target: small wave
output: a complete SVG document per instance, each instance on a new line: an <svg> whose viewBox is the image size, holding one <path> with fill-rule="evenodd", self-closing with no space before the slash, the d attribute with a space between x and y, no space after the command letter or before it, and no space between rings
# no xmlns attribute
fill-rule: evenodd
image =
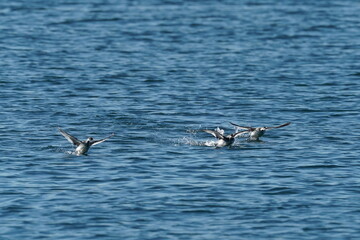
<svg viewBox="0 0 360 240"><path fill-rule="evenodd" d="M285 195L294 194L298 194L301 192L297 189L294 189L286 187L275 187L271 189L270 189L263 193L265 195Z"/></svg>
<svg viewBox="0 0 360 240"><path fill-rule="evenodd" d="M344 166L332 164L324 164L322 165L318 164L320 165L314 164L316 165L304 165L296 167L296 168L301 169L312 169L327 168L337 168L342 167Z"/></svg>
<svg viewBox="0 0 360 240"><path fill-rule="evenodd" d="M360 76L360 72L354 72L356 73L349 74L349 76Z"/></svg>
<svg viewBox="0 0 360 240"><path fill-rule="evenodd" d="M64 21L58 22L49 23L50 27L52 25L60 25L64 24L67 25L80 23L84 23L101 22L109 22L116 21L114 22L121 20L121 18L113 17L115 18L97 18L99 19L93 18L75 19L69 19Z"/></svg>

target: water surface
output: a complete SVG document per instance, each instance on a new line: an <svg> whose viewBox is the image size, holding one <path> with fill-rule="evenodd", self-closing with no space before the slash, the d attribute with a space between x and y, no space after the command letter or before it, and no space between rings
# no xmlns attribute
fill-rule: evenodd
<svg viewBox="0 0 360 240"><path fill-rule="evenodd" d="M286 1L281 3L272 0L254 1L206 1L202 2L153 0L149 1L38 1L0 2L0 111L1 161L0 186L0 234L3 239L275 239L352 239L359 236L360 211L359 116L359 44L360 30L359 17L360 5L355 1ZM235 131L228 121L251 126L271 126L291 121L291 126L267 132L260 142L249 142L239 137L233 147L220 149L204 146L206 142L214 140L212 136L199 130L221 127L227 134ZM117 136L90 149L88 156L77 157L65 153L73 148L58 132L57 127L61 127L80 139L105 137L114 131Z"/></svg>

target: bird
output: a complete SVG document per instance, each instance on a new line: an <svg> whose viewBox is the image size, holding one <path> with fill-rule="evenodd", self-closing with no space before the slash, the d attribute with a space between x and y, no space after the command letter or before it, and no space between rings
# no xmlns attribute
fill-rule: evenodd
<svg viewBox="0 0 360 240"><path fill-rule="evenodd" d="M270 127L252 127L240 126L234 123L230 122L231 125L235 126L240 129L245 129L245 131L242 131L239 133L243 134L248 133L249 135L249 140L253 140L258 141L260 137L261 137L264 135L265 131L276 128L279 128L287 126L291 124L291 122L287 122L287 123L276 126Z"/></svg>
<svg viewBox="0 0 360 240"><path fill-rule="evenodd" d="M77 146L74 152L77 156L83 155L87 155L86 154L91 146L101 143L105 141L116 134L112 133L110 136L103 139L97 140L95 140L91 137L87 138L85 141L81 141L79 140L75 137L66 132L60 128L58 128L58 129L63 136L71 143L76 146Z"/></svg>
<svg viewBox="0 0 360 240"><path fill-rule="evenodd" d="M242 134L247 131L239 132L224 136L224 131L218 128L215 130L209 130L207 129L201 130L208 133L212 135L218 139L218 140L215 145L216 148L219 148L227 146L231 146L234 142L236 137Z"/></svg>

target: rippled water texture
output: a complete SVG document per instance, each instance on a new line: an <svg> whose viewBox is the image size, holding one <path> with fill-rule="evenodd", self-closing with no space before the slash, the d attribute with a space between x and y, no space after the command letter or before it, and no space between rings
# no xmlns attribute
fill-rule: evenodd
<svg viewBox="0 0 360 240"><path fill-rule="evenodd" d="M130 1L102 0L18 1L0 1L0 135L1 139L0 160L2 168L0 175L0 239L142 239L227 239L354 239L360 236L359 92L360 60L360 2L351 0L315 1L277 1L273 0L245 1L226 0L202 1L150 0ZM235 132L229 121L242 125L257 126L271 126L292 122L289 126L268 131L259 141L249 141L238 137L232 148L214 149L215 137L200 130L220 128L228 134ZM72 146L58 131L58 126L82 140L88 137L103 138L114 132L116 136L91 148L87 156L71 156Z"/></svg>

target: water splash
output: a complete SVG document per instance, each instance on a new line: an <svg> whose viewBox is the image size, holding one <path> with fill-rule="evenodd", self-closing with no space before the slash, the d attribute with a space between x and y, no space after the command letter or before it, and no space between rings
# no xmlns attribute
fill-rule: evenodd
<svg viewBox="0 0 360 240"><path fill-rule="evenodd" d="M57 152L64 153L70 155L76 155L74 151L70 151L62 147L49 145L49 146L42 148L45 150L50 150L52 152Z"/></svg>
<svg viewBox="0 0 360 240"><path fill-rule="evenodd" d="M224 129L220 129L218 126L215 130L217 132L223 135L224 135L225 132Z"/></svg>
<svg viewBox="0 0 360 240"><path fill-rule="evenodd" d="M214 147L216 147L217 141L209 140L207 142L206 140L203 144L203 146Z"/></svg>
<svg viewBox="0 0 360 240"><path fill-rule="evenodd" d="M197 140L191 137L185 137L175 140L175 144L178 145L182 145L199 146L204 146L215 147L217 142L212 140L204 141Z"/></svg>

